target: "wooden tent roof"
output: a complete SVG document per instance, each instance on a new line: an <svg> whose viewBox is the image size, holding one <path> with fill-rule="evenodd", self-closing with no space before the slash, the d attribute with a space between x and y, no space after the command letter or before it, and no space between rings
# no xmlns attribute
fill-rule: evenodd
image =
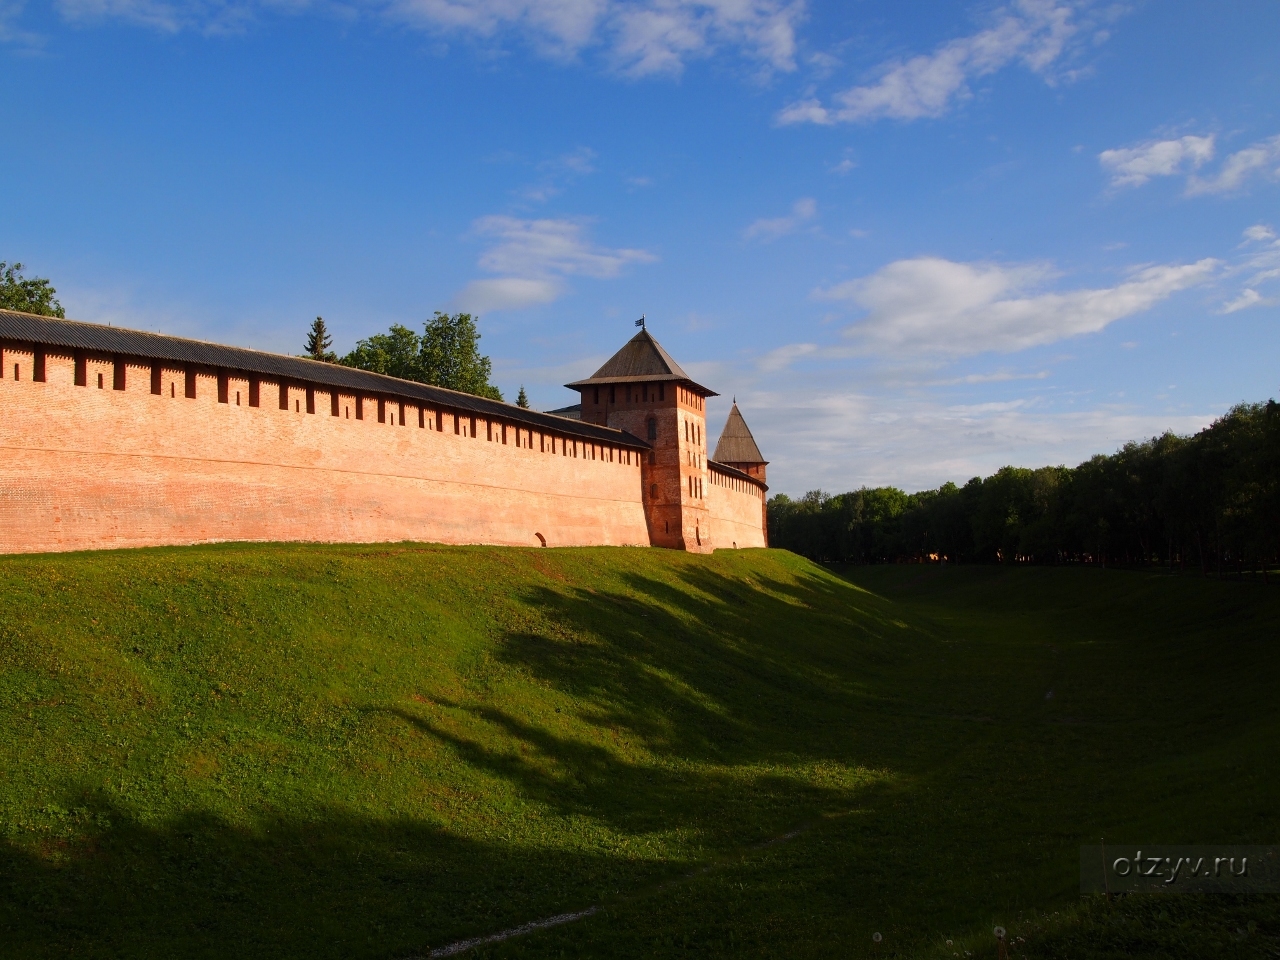
<svg viewBox="0 0 1280 960"><path fill-rule="evenodd" d="M692 380L647 330L642 329L595 373L592 377L566 384L570 389L579 389L586 386L634 382L678 381L707 397L719 395Z"/></svg>
<svg viewBox="0 0 1280 960"><path fill-rule="evenodd" d="M766 463L752 435L735 402L732 407L714 452L712 459L720 463Z"/></svg>

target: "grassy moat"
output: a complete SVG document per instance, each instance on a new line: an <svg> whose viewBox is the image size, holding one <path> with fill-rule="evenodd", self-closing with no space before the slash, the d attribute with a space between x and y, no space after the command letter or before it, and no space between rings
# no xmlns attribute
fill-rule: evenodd
<svg viewBox="0 0 1280 960"><path fill-rule="evenodd" d="M222 547L0 558L0 956L14 957L404 958L542 918L598 906L590 918L470 951L465 957L996 957L993 924L1009 927L1015 957L1275 957L1280 951L1278 898L1141 897L1080 899L1078 847L1091 844L1280 842L1279 590L1260 585L1101 569L885 566L832 571L781 551L723 551L706 558L659 550L232 545Z"/></svg>

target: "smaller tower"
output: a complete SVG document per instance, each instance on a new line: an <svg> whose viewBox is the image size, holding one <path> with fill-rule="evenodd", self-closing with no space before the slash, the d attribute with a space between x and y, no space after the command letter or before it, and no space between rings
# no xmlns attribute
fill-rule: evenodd
<svg viewBox="0 0 1280 960"><path fill-rule="evenodd" d="M751 432L741 414L735 400L712 457L713 461L737 469L762 482L766 482L766 471L767 461L764 460Z"/></svg>

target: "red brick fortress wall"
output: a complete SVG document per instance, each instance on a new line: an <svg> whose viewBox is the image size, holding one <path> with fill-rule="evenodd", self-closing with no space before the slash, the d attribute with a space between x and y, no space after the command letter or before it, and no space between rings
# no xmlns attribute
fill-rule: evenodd
<svg viewBox="0 0 1280 960"><path fill-rule="evenodd" d="M710 532L717 549L733 548L766 547L765 501L766 491L762 485L736 471L718 469L717 463L711 462L709 468L707 504L710 517Z"/></svg>
<svg viewBox="0 0 1280 960"><path fill-rule="evenodd" d="M719 544L713 540L706 498L708 490L704 398L677 382L643 382L590 385L582 389L582 420L623 430L647 441L653 448L646 456L642 474L644 502L652 545L710 554Z"/></svg>
<svg viewBox="0 0 1280 960"><path fill-rule="evenodd" d="M240 540L377 542L403 540L548 546L650 543L641 493L639 451L408 403L247 377L231 371L218 375L50 352L41 359L33 350L5 346L0 363L0 553L93 549Z"/></svg>

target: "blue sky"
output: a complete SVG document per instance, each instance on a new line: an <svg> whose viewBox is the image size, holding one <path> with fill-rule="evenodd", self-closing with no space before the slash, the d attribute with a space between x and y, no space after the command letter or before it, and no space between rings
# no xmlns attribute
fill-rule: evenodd
<svg viewBox="0 0 1280 960"><path fill-rule="evenodd" d="M436 309L476 311L499 385L511 398L522 383L538 408L571 402L561 384L588 374L633 333L638 315L688 370L722 395L707 408L713 437L735 395L767 456L775 492L892 483L914 490L1016 464L1072 463L1168 428L1189 433L1237 402L1276 395L1280 288L1280 4L1268 2L1077 3L1055 0L985 4L794 0L57 0L0 0L0 92L10 110L0 168L0 257L54 280L69 316L297 353L312 317L325 316L341 350L396 321L414 326Z"/></svg>

